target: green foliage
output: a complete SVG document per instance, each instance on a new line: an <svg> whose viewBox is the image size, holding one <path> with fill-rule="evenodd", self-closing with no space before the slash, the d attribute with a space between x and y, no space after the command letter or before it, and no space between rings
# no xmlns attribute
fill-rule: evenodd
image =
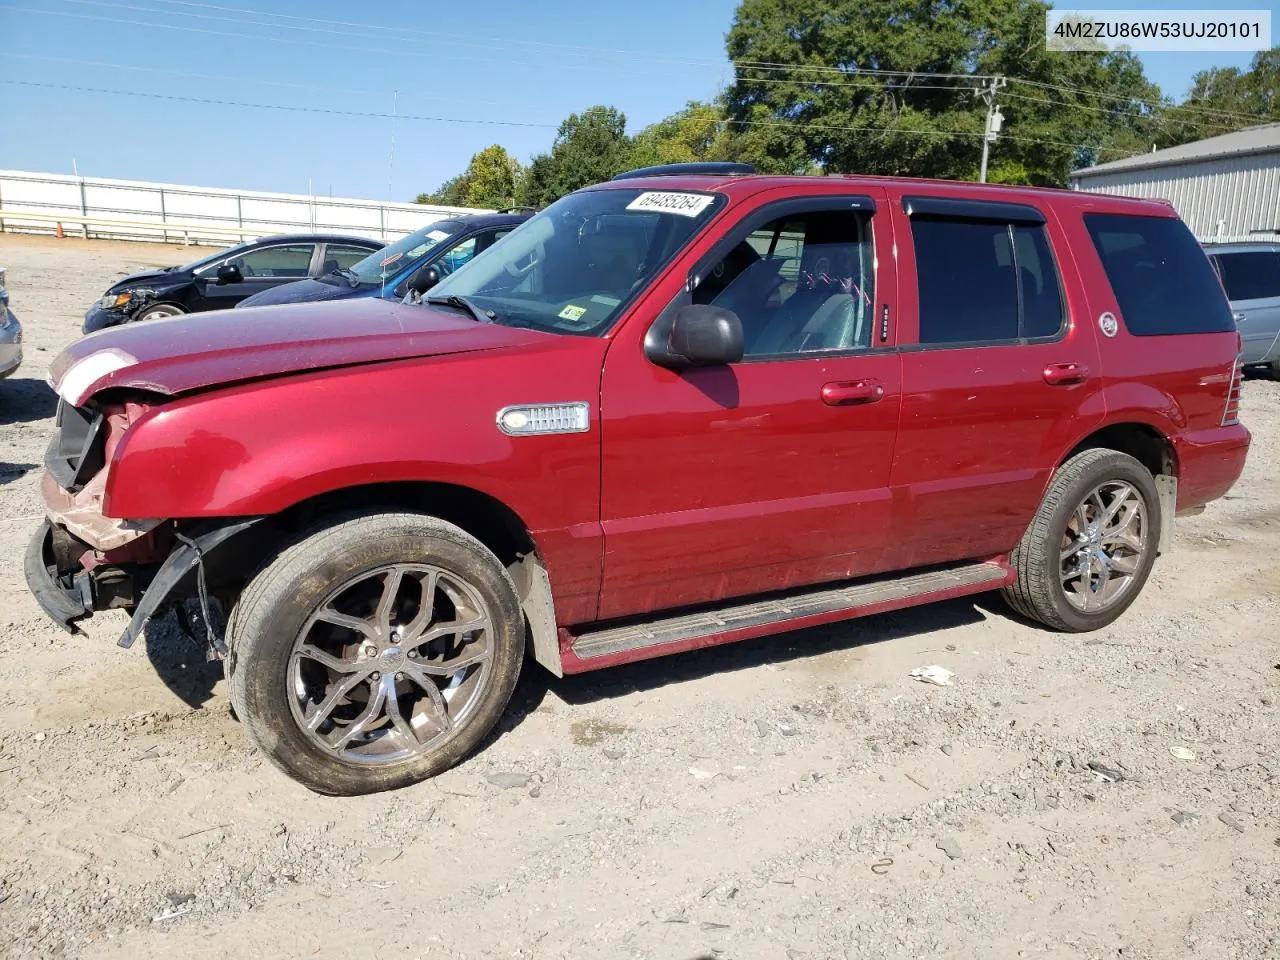
<svg viewBox="0 0 1280 960"><path fill-rule="evenodd" d="M519 163L501 146L496 144L485 148L472 157L465 172L445 182L436 192L417 195L417 203L492 209L501 209L514 205L518 183L522 172Z"/></svg>
<svg viewBox="0 0 1280 960"><path fill-rule="evenodd" d="M539 206L549 204L560 197L581 187L606 180L628 168L631 151L631 143L625 132L625 116L615 108L597 105L579 114L571 114L560 126L550 153L535 157L520 187L520 202Z"/></svg>
<svg viewBox="0 0 1280 960"><path fill-rule="evenodd" d="M728 36L728 51L736 66L736 81L725 97L730 122L749 129L754 145L782 168L795 170L810 162L828 171L961 178L976 177L986 106L974 95L980 82L961 79L974 74L996 74L1079 91L1067 93L1026 84L1010 85L999 98L1006 124L992 151L992 163L1030 183L1064 184L1079 144L1095 145L1104 159L1114 159L1141 140L1145 112L1128 100L1158 98L1159 92L1143 75L1140 64L1131 54L1057 53L1045 49L1045 2L1026 0L742 0ZM889 76L854 71L907 71L912 76ZM942 79L934 74L959 74L959 80Z"/></svg>
<svg viewBox="0 0 1280 960"><path fill-rule="evenodd" d="M1165 121L1152 141L1161 146L1169 146L1219 135L1249 126L1280 120L1280 46L1255 54L1249 69L1243 72L1237 68L1215 68L1195 74L1191 90L1183 103L1167 112Z"/></svg>

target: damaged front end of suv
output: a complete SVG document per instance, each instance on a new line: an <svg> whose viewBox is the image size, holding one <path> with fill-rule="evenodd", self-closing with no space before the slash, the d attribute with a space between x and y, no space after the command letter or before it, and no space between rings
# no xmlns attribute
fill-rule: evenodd
<svg viewBox="0 0 1280 960"><path fill-rule="evenodd" d="M209 659L225 656L221 610L208 591L207 557L233 538L254 526L261 518L158 519L114 519L104 510L109 476L108 467L128 432L164 403L165 397L135 389L113 389L92 397L76 396L74 380L64 376L58 404L55 431L47 450L41 491L47 516L27 547L24 572L30 589L45 613L66 630L78 633L78 623L98 611L122 608L133 614L118 643L127 648L137 639L148 619L175 603L185 613L184 599L194 600L200 629L187 622L187 631L207 644Z"/></svg>

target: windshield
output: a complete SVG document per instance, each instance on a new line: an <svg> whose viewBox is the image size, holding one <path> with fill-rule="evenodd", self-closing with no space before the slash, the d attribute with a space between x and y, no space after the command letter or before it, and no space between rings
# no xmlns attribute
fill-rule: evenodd
<svg viewBox="0 0 1280 960"><path fill-rule="evenodd" d="M686 191L672 192L631 189L603 189L579 192L562 198L429 290L430 301L463 296L485 313L491 313L495 322L575 334L600 335L607 331L626 305L710 219L723 204L723 196Z"/></svg>
<svg viewBox="0 0 1280 960"><path fill-rule="evenodd" d="M459 229L459 223L442 221L430 224L366 257L353 265L350 270L361 284L380 284L399 274Z"/></svg>

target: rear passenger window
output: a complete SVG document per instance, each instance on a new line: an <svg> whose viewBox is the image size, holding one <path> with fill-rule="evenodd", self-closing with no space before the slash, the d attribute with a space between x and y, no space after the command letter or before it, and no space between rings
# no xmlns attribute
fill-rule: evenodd
<svg viewBox="0 0 1280 960"><path fill-rule="evenodd" d="M1103 214L1085 214L1085 222L1114 293L1126 328L1132 335L1147 336L1225 332L1236 330L1231 310L1204 251L1183 222L1177 218Z"/></svg>
<svg viewBox="0 0 1280 960"><path fill-rule="evenodd" d="M911 220L919 290L919 339L922 344L998 343L1056 336L1062 328L1064 311L1058 276L1042 226L915 216Z"/></svg>
<svg viewBox="0 0 1280 960"><path fill-rule="evenodd" d="M1235 253L1221 253L1214 256L1229 299L1233 301L1280 298L1280 254L1263 251L1244 251Z"/></svg>

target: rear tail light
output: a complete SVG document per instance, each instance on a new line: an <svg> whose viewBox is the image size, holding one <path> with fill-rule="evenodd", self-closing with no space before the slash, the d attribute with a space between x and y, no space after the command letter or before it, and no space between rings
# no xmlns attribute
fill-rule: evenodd
<svg viewBox="0 0 1280 960"><path fill-rule="evenodd" d="M1229 392L1222 420L1222 426L1228 426L1239 424L1239 417L1243 374L1239 358L1233 363Z"/></svg>

